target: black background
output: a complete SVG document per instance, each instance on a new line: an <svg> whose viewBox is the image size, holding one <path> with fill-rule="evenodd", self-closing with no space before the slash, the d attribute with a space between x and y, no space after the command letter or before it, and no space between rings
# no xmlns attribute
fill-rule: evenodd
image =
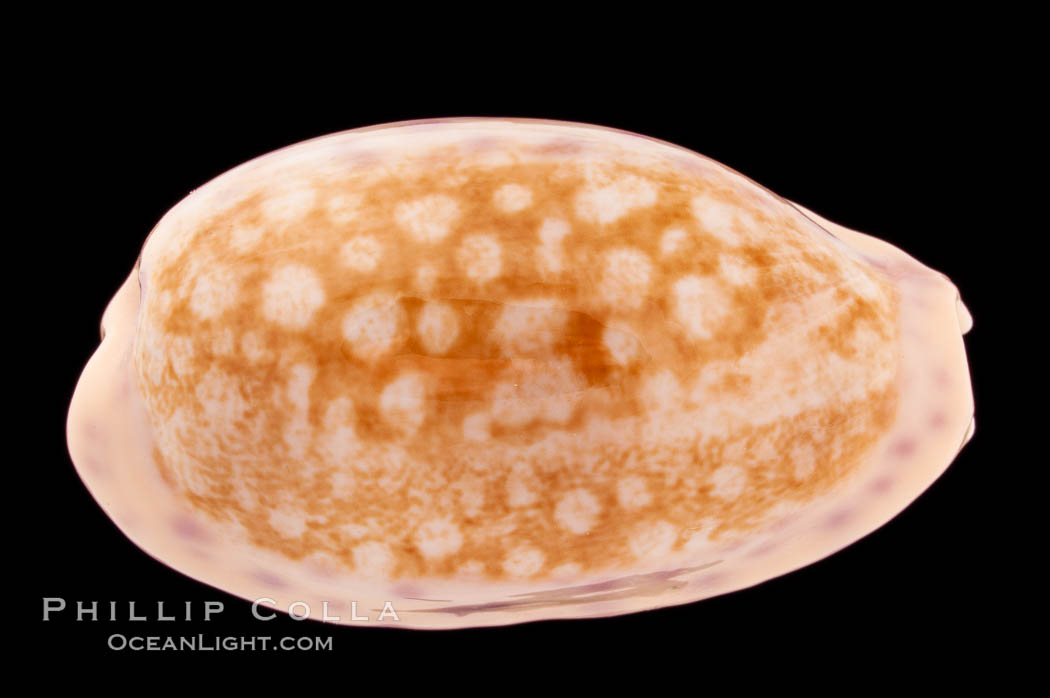
<svg viewBox="0 0 1050 698"><path fill-rule="evenodd" d="M21 534L29 590L16 601L34 650L54 658L129 655L106 649L110 634L214 634L334 636L334 652L348 672L400 671L432 659L436 666L479 666L524 656L536 672L556 658L594 657L586 671L611 672L607 662L624 651L658 656L646 671L662 672L660 661L695 672L781 657L797 661L803 674L846 656L879 656L898 666L939 650L980 652L998 642L1001 566L988 562L1004 535L996 509L1002 482L992 475L1007 459L993 373L1000 270L979 243L990 235L987 157L995 158L998 133L986 120L998 95L977 54L917 61L896 69L880 63L840 70L826 57L805 68L786 69L772 57L760 70L704 75L680 63L622 61L609 68L594 56L560 64L486 68L483 60L443 62L438 53L391 72L338 70L316 81L294 71L258 70L238 61L144 78L123 62L71 61L40 90L40 132L47 135L46 157L62 165L36 178L45 195L31 205L47 228L38 232L54 289L31 288L52 318L35 347L47 367L35 381L34 458L25 492L32 505ZM247 603L185 577L138 550L105 516L78 479L65 447L65 414L80 371L96 347L101 313L135 262L143 239L158 219L190 191L237 164L285 145L336 131L391 121L442 116L523 116L587 122L643 133L704 153L835 222L886 239L954 280L976 321L966 340L977 403L977 436L935 484L889 524L828 559L756 587L690 605L607 619L545 622L493 629L435 632L350 628L281 618L264 624L252 619ZM69 610L48 623L41 622L42 597L120 603L122 618L133 599L153 617L157 600L179 608L186 601L223 600L227 609L213 622L75 622ZM179 662L208 658L180 653ZM327 653L318 663L337 664Z"/></svg>

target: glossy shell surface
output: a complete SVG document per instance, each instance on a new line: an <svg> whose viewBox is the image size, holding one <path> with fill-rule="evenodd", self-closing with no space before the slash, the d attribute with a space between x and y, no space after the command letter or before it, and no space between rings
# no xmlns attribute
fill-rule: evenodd
<svg viewBox="0 0 1050 698"><path fill-rule="evenodd" d="M343 623L393 607L399 627L446 628L616 614L690 602L758 583L822 558L879 527L919 495L949 464L973 430L973 405L962 336L971 323L952 282L887 243L833 224L703 156L645 136L584 124L522 119L441 119L362 128L297 144L243 164L194 191L162 218L145 242L138 264L103 315L104 339L82 374L67 420L70 454L85 484L119 528L148 553L187 575L249 600L268 598L280 610L298 602Z"/></svg>

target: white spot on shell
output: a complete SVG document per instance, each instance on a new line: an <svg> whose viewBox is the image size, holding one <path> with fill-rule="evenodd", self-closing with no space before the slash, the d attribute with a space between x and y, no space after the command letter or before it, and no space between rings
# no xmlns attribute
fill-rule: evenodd
<svg viewBox="0 0 1050 698"><path fill-rule="evenodd" d="M417 330L420 341L425 349L432 354L441 355L448 351L456 339L459 333L459 323L456 313L449 305L439 302L427 302L420 313L417 323Z"/></svg>
<svg viewBox="0 0 1050 698"><path fill-rule="evenodd" d="M669 369L665 369L645 379L640 391L640 397L647 410L651 412L665 412L678 409L684 396L683 388L674 373Z"/></svg>
<svg viewBox="0 0 1050 698"><path fill-rule="evenodd" d="M328 463L339 466L343 465L349 461L354 449L357 445L356 433L354 428L355 416L352 401L347 397L339 397L330 402L325 412L323 420L323 434L320 444L320 453Z"/></svg>
<svg viewBox="0 0 1050 698"><path fill-rule="evenodd" d="M417 271L415 280L416 288L425 293L429 293L433 288L437 277L437 273L433 266L423 265Z"/></svg>
<svg viewBox="0 0 1050 698"><path fill-rule="evenodd" d="M423 556L433 560L443 558L458 551L462 545L462 536L457 526L452 522L446 519L435 519L423 523L416 532L414 540L417 547Z"/></svg>
<svg viewBox="0 0 1050 698"><path fill-rule="evenodd" d="M282 537L295 538L300 538L307 528L305 517L300 513L283 510L273 510L270 514L269 519L269 523Z"/></svg>
<svg viewBox="0 0 1050 698"><path fill-rule="evenodd" d="M382 254L382 244L372 235L361 235L353 238L344 243L340 249L340 259L345 266L355 271L362 272L371 272L377 267Z"/></svg>
<svg viewBox="0 0 1050 698"><path fill-rule="evenodd" d="M485 573L485 566L480 559L469 559L457 568L456 569L456 575L462 577L479 577Z"/></svg>
<svg viewBox="0 0 1050 698"><path fill-rule="evenodd" d="M301 330L309 324L315 311L325 303L325 294L320 280L314 271L306 267L298 265L290 265L281 268L274 272L262 288L262 312L267 319L288 329Z"/></svg>
<svg viewBox="0 0 1050 698"><path fill-rule="evenodd" d="M508 554L503 563L503 568L510 576L524 577L532 576L541 570L545 561L545 555L540 551L534 548L520 547Z"/></svg>
<svg viewBox="0 0 1050 698"><path fill-rule="evenodd" d="M268 359L272 356L264 344L262 338L259 333L252 331L248 331L243 334L241 338L241 351L248 360L253 363L258 363Z"/></svg>
<svg viewBox="0 0 1050 698"><path fill-rule="evenodd" d="M555 579L569 579L577 577L582 573L582 566L578 563L568 562L570 563L564 563L551 570L550 576Z"/></svg>
<svg viewBox="0 0 1050 698"><path fill-rule="evenodd" d="M390 547L386 544L376 541L368 541L353 548L352 555L356 574L369 578L382 578L389 574L394 567L395 559Z"/></svg>
<svg viewBox="0 0 1050 698"><path fill-rule="evenodd" d="M570 393L547 397L541 401L541 413L548 422L559 424L564 424L571 418L579 401L579 395ZM577 376L571 376L568 385L570 391L577 391L583 388Z"/></svg>
<svg viewBox="0 0 1050 698"><path fill-rule="evenodd" d="M197 384L195 388L195 395L203 410L204 417L213 422L228 423L240 419L244 414L247 408L247 403L239 391L232 377L214 365L204 375Z"/></svg>
<svg viewBox="0 0 1050 698"><path fill-rule="evenodd" d="M714 528L713 522L709 520L702 520L687 529L687 537L683 545L683 551L693 554L703 554L709 551L711 544L710 535Z"/></svg>
<svg viewBox="0 0 1050 698"><path fill-rule="evenodd" d="M381 393L379 401L380 409L385 419L394 426L406 432L411 433L415 432L424 420L425 388L421 375L415 373L410 373L401 376L386 386Z"/></svg>
<svg viewBox="0 0 1050 698"><path fill-rule="evenodd" d="M491 438L490 427L491 420L488 414L484 413L475 413L466 417L463 422L462 429L464 438L470 441L485 441Z"/></svg>
<svg viewBox="0 0 1050 698"><path fill-rule="evenodd" d="M396 298L385 294L373 294L357 301L344 317L342 325L342 334L349 343L350 351L357 357L364 360L374 360L390 352L402 338L402 328L404 320L404 312Z"/></svg>
<svg viewBox="0 0 1050 698"><path fill-rule="evenodd" d="M586 221L604 224L613 223L635 209L653 205L657 199L657 189L650 181L634 175L629 175L608 184L588 184L576 197L575 208L577 215Z"/></svg>
<svg viewBox="0 0 1050 698"><path fill-rule="evenodd" d="M478 283L485 283L499 276L502 268L502 250L495 236L480 234L466 237L457 251L457 260L465 275L470 279Z"/></svg>
<svg viewBox="0 0 1050 698"><path fill-rule="evenodd" d="M639 559L656 559L666 556L671 550L677 537L675 526L666 521L658 521L641 525L630 539L629 546L632 553Z"/></svg>
<svg viewBox="0 0 1050 698"><path fill-rule="evenodd" d="M661 254L664 256L670 256L677 253L687 238L687 234L684 229L677 227L673 227L666 230L661 238L660 247Z"/></svg>
<svg viewBox="0 0 1050 698"><path fill-rule="evenodd" d="M541 242L536 248L537 261L540 271L547 274L555 274L561 272L564 267L564 255L561 243L571 230L569 224L564 220L553 218L549 218L544 220L539 230L539 235Z"/></svg>
<svg viewBox="0 0 1050 698"><path fill-rule="evenodd" d="M507 501L509 506L513 508L527 507L535 503L539 498L531 487L532 471L526 463L519 463L513 469L507 481Z"/></svg>
<svg viewBox="0 0 1050 698"><path fill-rule="evenodd" d="M286 397L293 407L305 412L309 406L309 390L316 374L316 368L308 364L296 364L290 368Z"/></svg>
<svg viewBox="0 0 1050 698"><path fill-rule="evenodd" d="M538 232L539 237L543 245L560 245L564 239L571 231L569 223L563 219L551 218L547 218L543 222Z"/></svg>
<svg viewBox="0 0 1050 698"><path fill-rule="evenodd" d="M239 295L239 287L234 274L228 267L221 265L210 265L202 270L197 278L190 296L190 307L197 317L203 320L208 320L217 317L236 303Z"/></svg>
<svg viewBox="0 0 1050 698"><path fill-rule="evenodd" d="M172 369L177 376L187 376L193 369L193 362L196 356L196 350L192 339L184 336L176 336L168 339L169 344L168 349L168 356Z"/></svg>
<svg viewBox="0 0 1050 698"><path fill-rule="evenodd" d="M370 532L367 526L357 523L349 523L340 527L341 531L347 535L350 539L357 540L363 538Z"/></svg>
<svg viewBox="0 0 1050 698"><path fill-rule="evenodd" d="M361 194L351 194L334 195L329 201L328 206L328 212L331 219L335 224L344 225L351 223L357 219L360 214L360 209L363 199Z"/></svg>
<svg viewBox="0 0 1050 698"><path fill-rule="evenodd" d="M643 302L650 283L652 272L652 265L647 255L639 250L628 248L622 248L608 252L605 256L603 274L599 289L603 301L615 307L634 309L640 307Z"/></svg>
<svg viewBox="0 0 1050 698"><path fill-rule="evenodd" d="M235 336L233 330L227 327L218 334L212 344L212 352L217 356L229 356L233 353L235 345Z"/></svg>
<svg viewBox="0 0 1050 698"><path fill-rule="evenodd" d="M711 481L714 486L713 495L724 500L732 500L738 498L743 492L747 484L747 474L741 467L730 465L723 465L712 474Z"/></svg>
<svg viewBox="0 0 1050 698"><path fill-rule="evenodd" d="M672 290L674 298L674 315L692 338L701 340L712 338L714 328L727 311L728 303L724 293L717 281L707 277L689 275L675 282Z"/></svg>
<svg viewBox="0 0 1050 698"><path fill-rule="evenodd" d="M285 392L285 396L289 418L284 431L284 440L289 449L290 456L294 458L302 458L313 439L313 433L308 420L309 400L309 391L316 374L316 368L308 364L297 364L289 370L290 375Z"/></svg>
<svg viewBox="0 0 1050 698"><path fill-rule="evenodd" d="M497 207L508 213L518 212L528 207L532 201L532 192L528 189L522 186L515 184L506 184L499 188L494 195L494 202Z"/></svg>
<svg viewBox="0 0 1050 698"><path fill-rule="evenodd" d="M527 356L539 353L546 353L563 334L568 318L568 313L558 308L551 308L552 301L537 300L505 305L495 323L492 332L492 337L508 356Z"/></svg>
<svg viewBox="0 0 1050 698"><path fill-rule="evenodd" d="M230 233L230 243L234 250L241 253L245 253L249 252L259 243L262 238L264 231L262 227L256 225L244 224L238 224L233 227Z"/></svg>
<svg viewBox="0 0 1050 698"><path fill-rule="evenodd" d="M586 385L585 380L574 368L569 357L561 357L543 362L539 370L515 377L517 382L505 381L496 384L492 391L492 413L494 420L505 426L520 427L540 417L555 423L564 423L571 417Z"/></svg>
<svg viewBox="0 0 1050 698"><path fill-rule="evenodd" d="M757 272L755 268L747 265L744 261L738 257L729 255L723 255L720 259L720 272L721 276L734 285L748 285L753 284L757 276Z"/></svg>
<svg viewBox="0 0 1050 698"><path fill-rule="evenodd" d="M802 480L809 478L815 472L816 459L816 455L812 446L797 444L791 448L789 456L792 463L795 478Z"/></svg>
<svg viewBox="0 0 1050 698"><path fill-rule="evenodd" d="M469 560L457 568L456 575L465 578L477 578L482 576L484 572L484 564L478 560Z"/></svg>
<svg viewBox="0 0 1050 698"><path fill-rule="evenodd" d="M728 244L734 245L742 241L742 236L753 233L757 227L753 216L745 209L739 208L708 195L699 195L692 200L691 205L692 212L705 232Z"/></svg>
<svg viewBox="0 0 1050 698"><path fill-rule="evenodd" d="M471 474L467 474L451 485L450 490L458 494L458 510L467 517L474 517L480 515L485 503L484 483L481 479Z"/></svg>
<svg viewBox="0 0 1050 698"><path fill-rule="evenodd" d="M283 191L266 194L260 204L260 209L263 215L272 222L285 225L304 218L313 207L316 200L316 194L314 190L307 188L289 188Z"/></svg>
<svg viewBox="0 0 1050 698"><path fill-rule="evenodd" d="M603 344L615 363L622 366L630 365L639 357L641 349L640 343L633 335L610 326L608 326L603 330L602 339Z"/></svg>
<svg viewBox="0 0 1050 698"><path fill-rule="evenodd" d="M459 216L459 208L457 202L449 196L441 194L431 194L412 201L399 203L395 208L394 216L397 222L411 233L417 241L427 243L437 242L445 238L449 233L453 224Z"/></svg>
<svg viewBox="0 0 1050 698"><path fill-rule="evenodd" d="M493 419L503 426L514 427L520 427L526 425L537 417L539 408L538 401L525 398L521 395L517 385L509 382L501 382L494 387L492 393L492 413Z"/></svg>
<svg viewBox="0 0 1050 698"><path fill-rule="evenodd" d="M617 486L617 498L621 507L630 510L641 508L649 505L652 501L652 496L648 489L645 479L637 476L630 476L620 480Z"/></svg>
<svg viewBox="0 0 1050 698"><path fill-rule="evenodd" d="M558 524L563 528L577 535L585 534L593 528L601 511L600 503L587 489L577 488L564 495L556 506L554 516Z"/></svg>

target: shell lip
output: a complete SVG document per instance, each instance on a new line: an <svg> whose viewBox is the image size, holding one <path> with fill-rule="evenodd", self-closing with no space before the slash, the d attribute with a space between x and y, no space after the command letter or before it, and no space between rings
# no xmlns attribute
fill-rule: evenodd
<svg viewBox="0 0 1050 698"><path fill-rule="evenodd" d="M956 300L956 310L960 326L961 334L966 335L973 327L974 322L972 315L962 300L961 295L957 293Z"/></svg>

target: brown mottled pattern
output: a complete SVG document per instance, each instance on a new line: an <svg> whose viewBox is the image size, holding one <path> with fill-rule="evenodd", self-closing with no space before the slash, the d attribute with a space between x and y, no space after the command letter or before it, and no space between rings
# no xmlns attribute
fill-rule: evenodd
<svg viewBox="0 0 1050 698"><path fill-rule="evenodd" d="M773 196L762 202L724 176L667 163L648 166L575 158L563 140L517 161L492 164L454 147L319 171L291 167L284 180L243 190L199 220L176 221L157 259L143 275L143 308L133 357L157 437L156 459L166 482L223 530L295 559L326 558L362 574L409 578L469 574L480 578L537 577L643 565L665 552L751 530L790 503L802 503L837 485L890 425L895 407L895 292L840 252L821 231ZM699 195L742 213L719 226L693 206ZM516 153L512 142L489 144Z"/></svg>

